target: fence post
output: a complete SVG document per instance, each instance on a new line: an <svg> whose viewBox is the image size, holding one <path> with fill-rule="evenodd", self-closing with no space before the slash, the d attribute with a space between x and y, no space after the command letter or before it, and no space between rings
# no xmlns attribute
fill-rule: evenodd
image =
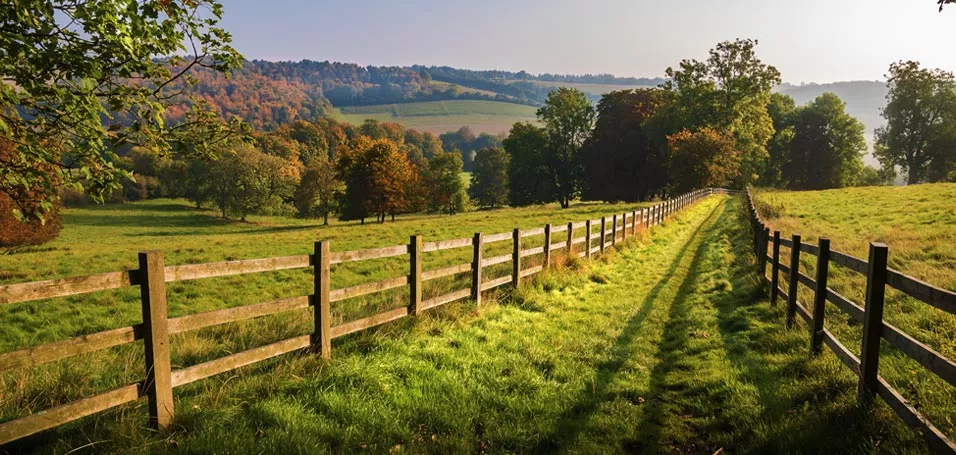
<svg viewBox="0 0 956 455"><path fill-rule="evenodd" d="M882 335L884 299L887 270L887 259L888 249L886 245L881 243L871 243L869 253L863 333L861 352L859 396L861 402L866 403L872 401L877 391L878 379L878 370L880 343Z"/></svg>
<svg viewBox="0 0 956 455"><path fill-rule="evenodd" d="M320 354L322 358L329 360L331 355L331 337L330 264L331 257L330 248L330 242L326 240L314 243L314 295L313 300L314 312L314 330L311 341L312 349Z"/></svg>
<svg viewBox="0 0 956 455"><path fill-rule="evenodd" d="M471 298L475 301L477 306L481 304L481 292L482 270L482 262L483 234L479 232L474 234L473 239L473 251L472 274L472 279Z"/></svg>
<svg viewBox="0 0 956 455"><path fill-rule="evenodd" d="M771 274L772 272L771 281L771 296L770 300L771 306L774 306L778 296L779 276L780 236L780 231L775 230L773 234L773 244L772 257Z"/></svg>
<svg viewBox="0 0 956 455"><path fill-rule="evenodd" d="M422 297L422 249L423 243L421 235L410 235L409 251L410 261L409 284L410 297L409 308L409 314L416 315L421 311Z"/></svg>
<svg viewBox="0 0 956 455"><path fill-rule="evenodd" d="M569 258L573 256L573 222L569 222L567 226L567 233L568 231L566 247L567 255Z"/></svg>
<svg viewBox="0 0 956 455"><path fill-rule="evenodd" d="M622 242L626 241L627 235L627 216L626 212L622 214Z"/></svg>
<svg viewBox="0 0 956 455"><path fill-rule="evenodd" d="M519 284L519 280L521 267L520 255L521 245L520 229L516 227L513 231L513 248L512 263L513 267L512 274L512 282L513 288L517 288Z"/></svg>
<svg viewBox="0 0 956 455"><path fill-rule="evenodd" d="M760 286L764 286L764 278L766 274L767 252L768 242L770 237L770 233L769 228L765 228L762 232L761 239L761 246L759 250L759 256L758 260L759 268L760 283L757 284Z"/></svg>
<svg viewBox="0 0 956 455"><path fill-rule="evenodd" d="M605 250L606 222L606 217L602 215L601 220L601 229L599 241L600 241L600 252L603 256Z"/></svg>
<svg viewBox="0 0 956 455"><path fill-rule="evenodd" d="M813 327L811 333L811 354L815 356L822 352L823 334L824 327L825 307L827 291L828 268L830 253L830 242L828 238L820 238L818 241L818 247L819 251L816 269L816 286L812 314Z"/></svg>
<svg viewBox="0 0 956 455"><path fill-rule="evenodd" d="M632 230L631 232L632 236L637 234L636 233L638 219L637 216L637 210L633 210L632 213Z"/></svg>
<svg viewBox="0 0 956 455"><path fill-rule="evenodd" d="M616 245L617 239L617 234L616 230L617 226L617 218L616 214L612 216L612 240L611 238L612 247Z"/></svg>
<svg viewBox="0 0 956 455"><path fill-rule="evenodd" d="M590 260L591 256L591 220L586 220L585 225L586 234L585 249L585 257Z"/></svg>
<svg viewBox="0 0 956 455"><path fill-rule="evenodd" d="M170 352L167 313L167 303L163 253L159 251L150 251L138 254L143 322L143 334L145 351L146 375L143 390L148 399L149 424L153 428L161 429L166 428L171 424L174 413L172 393Z"/></svg>
<svg viewBox="0 0 956 455"><path fill-rule="evenodd" d="M788 329L793 327L796 313L798 283L800 247L801 243L801 236L798 234L792 234L792 243L790 265L790 270L787 307L786 312L786 326Z"/></svg>
<svg viewBox="0 0 956 455"><path fill-rule="evenodd" d="M547 269L550 265L551 237L551 224L549 223L545 225L544 232L544 240L543 263L543 268Z"/></svg>

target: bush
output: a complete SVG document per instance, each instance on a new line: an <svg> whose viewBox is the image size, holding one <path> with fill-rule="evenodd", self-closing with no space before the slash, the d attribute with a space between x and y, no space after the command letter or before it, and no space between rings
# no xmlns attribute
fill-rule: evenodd
<svg viewBox="0 0 956 455"><path fill-rule="evenodd" d="M57 237L61 228L61 221L58 207L52 209L44 215L44 222L34 219L20 221L14 214L14 210L18 208L17 204L7 195L0 191L0 247L11 247L40 244L51 240Z"/></svg>

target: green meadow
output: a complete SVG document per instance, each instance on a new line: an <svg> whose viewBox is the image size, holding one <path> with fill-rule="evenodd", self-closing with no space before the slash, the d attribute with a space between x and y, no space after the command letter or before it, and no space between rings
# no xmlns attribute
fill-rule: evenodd
<svg viewBox="0 0 956 455"><path fill-rule="evenodd" d="M783 308L770 306L760 292L739 199L712 196L662 225L649 230L593 261L558 258L558 265L520 289L495 293L480 307L465 301L336 341L328 364L309 353L292 354L176 389L177 418L172 429L157 433L144 429L145 404L128 405L17 443L7 450L61 453L79 447L99 453L465 453L820 453L925 452L920 439L881 404L866 410L857 405L854 379L832 356L810 359L802 332L783 330ZM231 352L295 333L296 321L310 319L308 315L264 318L211 334ZM3 419L11 417L12 410L43 404L29 377L16 382L6 377ZM87 364L35 373L34 380L61 373L60 381L45 384L62 397L78 392L83 369L105 366ZM174 363L181 364L203 343L192 338L173 339ZM140 361L132 350L125 359L133 366ZM587 211L605 207L580 206L572 210Z"/></svg>
<svg viewBox="0 0 956 455"><path fill-rule="evenodd" d="M956 184L926 184L901 187L869 187L819 191L793 192L764 190L757 192L758 209L769 224L786 238L795 233L801 235L803 243L817 244L819 237L829 237L832 249L867 260L870 242L883 242L889 247L889 267L947 290L956 289ZM881 374L950 438L956 437L956 391L952 386L884 342L879 366ZM956 359L956 317L887 287L887 298L884 310L885 320L951 360ZM865 300L865 276L831 263L828 287L863 307ZM858 356L862 337L862 325L853 321L835 306L827 304L826 327ZM801 265L804 273L814 278L816 256L802 254ZM812 291L801 285L799 302L812 302ZM781 248L782 263L789 264L789 250Z"/></svg>
<svg viewBox="0 0 956 455"><path fill-rule="evenodd" d="M531 106L497 101L473 100L449 100L382 105L337 107L332 115L338 120L360 125L366 119L399 123L406 127L438 134L456 130L463 126L468 126L477 133L484 132L495 134L508 131L514 123L521 121L536 121L536 108Z"/></svg>

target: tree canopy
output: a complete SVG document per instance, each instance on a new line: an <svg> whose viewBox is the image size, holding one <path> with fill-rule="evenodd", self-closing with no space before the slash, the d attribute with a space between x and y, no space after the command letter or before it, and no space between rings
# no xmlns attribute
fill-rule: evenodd
<svg viewBox="0 0 956 455"><path fill-rule="evenodd" d="M538 110L537 115L544 127L547 137L545 164L553 184L556 198L562 208L567 208L572 200L579 195L582 187L583 171L579 154L582 146L591 134L595 118L594 108L583 92L574 88L560 87L550 92L543 106Z"/></svg>

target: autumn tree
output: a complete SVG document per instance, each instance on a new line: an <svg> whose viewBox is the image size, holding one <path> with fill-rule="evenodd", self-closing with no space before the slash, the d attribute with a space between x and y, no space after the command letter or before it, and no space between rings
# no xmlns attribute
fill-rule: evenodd
<svg viewBox="0 0 956 455"><path fill-rule="evenodd" d="M838 97L831 93L824 93L807 105L796 110L792 121L793 133L787 158L781 170L782 178L790 188L808 190L845 187L853 185L863 169L862 157L866 149L863 124L846 112L846 104Z"/></svg>
<svg viewBox="0 0 956 455"><path fill-rule="evenodd" d="M335 212L339 199L344 188L342 183L339 179L334 165L327 157L319 156L310 162L305 169L301 179L296 188L294 197L295 205L299 215L306 218L319 217L323 218L323 224L327 225L330 214Z"/></svg>
<svg viewBox="0 0 956 455"><path fill-rule="evenodd" d="M953 154L956 149L956 137L953 133L956 122L956 84L953 73L937 69L923 69L917 61L902 61L889 65L887 103L881 112L887 123L875 131L875 155L883 167L900 166L907 174L907 183L914 184L926 180L929 168L946 169L950 160L954 161Z"/></svg>
<svg viewBox="0 0 956 455"><path fill-rule="evenodd" d="M683 130L695 131L704 127L728 132L734 139L741 158L740 174L734 178L738 186L757 182L768 158L767 145L774 133L772 121L767 111L772 88L781 82L779 71L775 67L763 63L757 56L755 50L758 40L738 39L718 43L705 62L694 60L683 60L677 69L668 68L666 72L669 79L663 86L673 93L674 100L658 120L663 126L662 131L667 135Z"/></svg>
<svg viewBox="0 0 956 455"><path fill-rule="evenodd" d="M508 171L510 163L510 157L502 148L496 147L481 149L476 153L468 194L478 207L496 208L507 204L509 196L509 186Z"/></svg>
<svg viewBox="0 0 956 455"><path fill-rule="evenodd" d="M205 0L175 0L163 1L107 0L88 2L65 0L23 0L0 7L0 71L4 81L0 86L0 136L18 145L17 161L0 167L0 191L18 203L15 216L41 217L55 206L60 182L76 184L80 175L92 199L99 201L130 175L112 164L116 151L134 144L165 154L176 152L204 155L230 134L230 129L197 98L179 124L165 122L166 108L188 95L172 86L187 80L191 70L200 66L222 72L239 66L242 57L230 45L230 35L217 26L224 10L218 2ZM29 192L39 203L23 204L16 199ZM156 58L188 51L191 57ZM53 168L51 172L25 172L21 170ZM21 211L30 204L31 213Z"/></svg>
<svg viewBox="0 0 956 455"><path fill-rule="evenodd" d="M546 163L546 148L548 144L548 136L544 129L528 122L518 122L513 125L508 136L503 142L504 148L509 157L509 168L508 172L510 193L509 195L510 205L516 207L551 202L556 200L556 191Z"/></svg>
<svg viewBox="0 0 956 455"><path fill-rule="evenodd" d="M398 145L386 138L374 140L367 138L360 138L353 149L341 153L338 163L339 173L343 175L346 188L342 199L343 207L341 215L342 220L360 219L364 224L364 219L374 213L379 222L384 222L387 215L391 215L394 220L395 215L404 211L407 206L405 198L409 182L413 177L412 167L407 158L399 149Z"/></svg>
<svg viewBox="0 0 956 455"><path fill-rule="evenodd" d="M582 148L581 157L585 176L582 197L591 200L616 201L635 201L646 200L653 194L660 192L667 184L667 158L664 148L655 143L646 130L645 122L665 103L665 92L659 89L613 91L601 97L597 107L597 120L593 132Z"/></svg>
<svg viewBox="0 0 956 455"><path fill-rule="evenodd" d="M11 247L38 244L54 239L59 233L61 226L59 207L55 205L45 211L38 205L45 200L43 195L45 188L39 184L21 185L14 187L16 193L0 192L0 247ZM0 138L0 168L6 169L21 165L26 161L14 142ZM47 163L35 168L24 169L25 173L50 173L44 178L55 184L59 184L56 178L58 170L51 164ZM22 214L39 213L46 213L42 218L28 218L24 220Z"/></svg>
<svg viewBox="0 0 956 455"><path fill-rule="evenodd" d="M557 202L564 208L569 207L571 201L579 196L583 185L583 168L579 154L582 146L590 135L594 124L595 112L585 93L573 88L561 87L550 92L544 104L537 112L538 119L543 124L547 139L544 162L553 185Z"/></svg>
<svg viewBox="0 0 956 455"><path fill-rule="evenodd" d="M677 193L681 193L708 187L726 187L738 175L742 157L736 148L734 138L728 133L706 127L694 132L686 130L667 137L672 156L670 161L673 191Z"/></svg>
<svg viewBox="0 0 956 455"><path fill-rule="evenodd" d="M439 152L428 163L428 170L425 176L425 185L428 190L428 197L430 209L439 213L453 214L464 211L467 200L463 183L460 177L462 170L462 161L460 155L452 152Z"/></svg>

